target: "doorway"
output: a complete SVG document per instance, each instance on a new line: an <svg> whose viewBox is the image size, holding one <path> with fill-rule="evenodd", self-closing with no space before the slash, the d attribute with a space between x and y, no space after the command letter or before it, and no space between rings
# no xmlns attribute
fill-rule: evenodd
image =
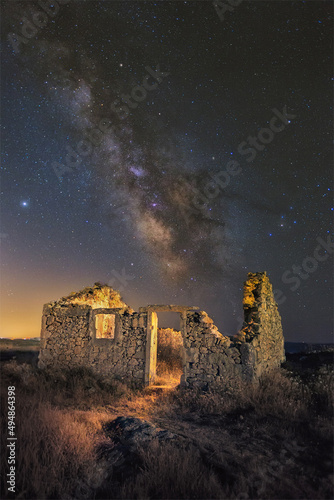
<svg viewBox="0 0 334 500"><path fill-rule="evenodd" d="M183 340L181 332L181 320L180 313L176 312L157 312L158 319L157 338L157 355L156 376L155 385L173 387L179 385L183 371Z"/></svg>
<svg viewBox="0 0 334 500"><path fill-rule="evenodd" d="M146 309L147 313L147 341L146 352L145 375L145 385L164 385L175 386L179 384L181 376L184 371L183 340L185 334L186 322L186 312L187 308L180 306L162 306L150 306ZM178 320L179 328L175 327L175 316ZM163 328L166 324L173 325L173 328ZM164 384L162 374L166 378L166 384ZM179 313L173 315L164 313ZM159 323L161 321L161 329Z"/></svg>

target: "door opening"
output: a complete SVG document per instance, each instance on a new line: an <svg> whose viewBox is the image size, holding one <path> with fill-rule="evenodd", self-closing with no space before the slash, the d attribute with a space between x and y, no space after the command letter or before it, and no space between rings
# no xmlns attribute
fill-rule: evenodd
<svg viewBox="0 0 334 500"><path fill-rule="evenodd" d="M146 385L173 386L177 386L180 382L183 371L183 344L182 329L184 326L183 314L178 311L169 312L161 311L162 307L160 305L159 311L148 311L147 339L145 381L146 379Z"/></svg>
<svg viewBox="0 0 334 500"><path fill-rule="evenodd" d="M179 385L183 371L183 341L181 329L182 328L180 314L175 312L158 312L158 319L157 342L157 358L156 385L169 386L175 386Z"/></svg>

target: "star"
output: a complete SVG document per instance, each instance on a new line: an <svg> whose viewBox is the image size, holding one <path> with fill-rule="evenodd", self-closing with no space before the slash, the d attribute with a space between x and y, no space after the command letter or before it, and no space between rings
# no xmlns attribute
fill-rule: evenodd
<svg viewBox="0 0 334 500"><path fill-rule="evenodd" d="M330 333L329 313L317 318L311 309L327 306L331 296L330 259L319 262L314 281L305 282L303 301L308 306L296 326L295 317L297 295L282 280L282 272L300 263L317 248L317 237L327 241L333 210L331 191L329 112L331 93L330 15L320 2L287 2L283 10L276 1L269 10L264 2L248 3L225 13L227 19L222 23L211 2L97 2L64 2L57 16L31 37L17 39L19 54L9 46L4 53L4 72L13 76L5 83L2 96L5 107L2 176L2 245L11 254L7 279L19 299L29 273L36 296L24 297L37 325L41 308L34 302L51 299L56 281L60 295L88 284L91 279L108 279L111 265L119 275L140 268L141 293L129 284L123 295L134 297L136 308L163 295L167 303L182 287L183 299L208 310L227 331L235 329L227 305L249 272L266 270L288 298L283 308L287 339L310 340ZM22 33L15 2L4 2L9 32ZM263 24L274 34L266 51L259 52L263 39ZM32 13L28 26L44 21ZM317 109L320 119L312 122L311 109ZM249 149L247 137L258 138ZM287 46L294 59L283 57ZM19 274L23 262L30 272ZM301 13L309 36L301 28ZM326 291L318 287L327 278ZM46 279L40 280L41 262Z"/></svg>

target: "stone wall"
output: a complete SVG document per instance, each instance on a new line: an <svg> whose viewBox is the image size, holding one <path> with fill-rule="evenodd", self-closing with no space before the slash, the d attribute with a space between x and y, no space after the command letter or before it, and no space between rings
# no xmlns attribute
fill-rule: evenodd
<svg viewBox="0 0 334 500"><path fill-rule="evenodd" d="M132 309L124 303L119 292L106 285L96 282L93 287L87 287L78 292L72 292L67 296L63 297L57 301L57 305L69 305L71 304L91 306L93 308L124 308L132 311ZM56 304L56 302L52 302L51 304Z"/></svg>
<svg viewBox="0 0 334 500"><path fill-rule="evenodd" d="M248 279L244 285L244 297L243 301L244 315L244 325L240 332L235 336L235 340L239 347L243 356L243 363L248 365L245 371L247 378L251 379L258 378L264 372L281 365L285 360L284 339L281 322L281 319L273 293L272 286L266 273L248 273Z"/></svg>
<svg viewBox="0 0 334 500"><path fill-rule="evenodd" d="M224 383L227 379L236 378L246 381L255 381L263 373L280 365L284 359L284 341L280 317L269 280L266 273L250 273L244 285L244 326L234 337L228 337L221 334L205 311L198 311L195 307L157 305L140 308L138 314L128 307L117 293L98 284L92 289L88 289L55 302L45 305L43 311L39 368L70 368L76 366L88 366L100 375L111 375L141 384L154 383L154 378L157 347L157 333L156 312L164 310L179 312L181 318L180 325L183 347L183 372L181 383L186 386L208 387L217 383ZM104 338L97 338L96 330L104 323L104 315L115 315L114 320L107 322L109 330ZM88 298L88 306L84 300Z"/></svg>
<svg viewBox="0 0 334 500"><path fill-rule="evenodd" d="M184 365L182 383L185 385L207 387L214 383L224 383L224 380L238 377L245 381L255 381L265 372L277 367L285 360L284 343L281 320L273 294L272 287L266 273L249 273L248 279L244 284L244 297L243 301L244 313L244 324L242 330L235 336L231 338L222 335L207 314L203 311L197 312L191 311L187 313L186 322L186 330L183 341L184 345Z"/></svg>
<svg viewBox="0 0 334 500"><path fill-rule="evenodd" d="M41 347L39 357L39 367L55 369L85 366L92 368L94 372L103 375L112 375L124 380L142 383L144 378L146 341L147 316L121 308L99 308L93 309L89 306L79 305L61 305L57 303L45 305L43 311L41 338ZM115 329L114 338L96 338L95 319L96 314L115 314Z"/></svg>
<svg viewBox="0 0 334 500"><path fill-rule="evenodd" d="M186 316L186 327L183 340L184 348L184 365L181 383L187 386L197 386L201 387L210 385L210 383L223 381L229 373L233 376L238 376L236 367L240 362L240 352L232 346L230 338L222 335L214 324L212 319L203 311L189 311Z"/></svg>

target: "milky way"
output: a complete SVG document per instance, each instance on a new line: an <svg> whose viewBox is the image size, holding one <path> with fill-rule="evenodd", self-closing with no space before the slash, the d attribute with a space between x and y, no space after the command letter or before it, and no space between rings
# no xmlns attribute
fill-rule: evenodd
<svg viewBox="0 0 334 500"><path fill-rule="evenodd" d="M20 246L39 256L28 258L34 269L45 260L50 273L55 259L59 259L61 272L70 276L71 264L87 277L98 271L100 280L107 281L124 268L134 276L132 287L154 301L154 296L172 295L175 301L201 301L219 319L231 309L236 329L241 284L248 271L267 270L276 285L288 298L284 306L291 330L295 328L293 312L297 307L302 314L314 300L313 285L320 294L330 285L327 280L329 260L294 294L282 280L283 272L312 254L317 236L326 237L330 224L330 143L328 134L330 83L330 2L319 2L315 5L278 2L272 15L272 2L244 2L221 20L211 2L104 2L64 0L56 9L47 2L17 2L6 5L2 31L7 73L4 102L8 105L8 134L5 138L5 185L14 190L17 209L8 204L6 251L12 256ZM286 110L293 118L270 131L273 118ZM243 153L250 143L255 144L252 155ZM14 128L11 116L22 116ZM16 35L29 34L34 34L22 41ZM24 166L27 160L34 162L34 168ZM46 26L31 26L33 19ZM262 137L261 147L254 137ZM11 236L11 227L18 231ZM54 248L58 256L51 257Z"/></svg>
<svg viewBox="0 0 334 500"><path fill-rule="evenodd" d="M32 54L27 55L27 66L31 67L31 57L41 57L39 68L41 80L48 79L49 98L67 110L71 136L76 138L62 156L62 162L54 162L53 167L61 182L66 182L65 177L78 172L84 165L86 158L90 155L92 166L89 175L93 182L97 198L104 207L107 215L112 218L119 217L121 207L122 217L138 237L147 251L151 253L160 265L165 278L181 282L194 274L212 279L215 273L224 271L228 265L232 243L225 229L229 221L228 207L221 198L220 206L224 205L223 216L218 220L211 214L212 208L205 202L198 208L196 190L210 180L205 169L191 164L187 167L169 138L164 136L163 123L155 119L142 101L164 84L170 89L173 77L168 68L162 68L160 64L142 69L143 81L131 80L127 74L108 77L108 69L92 60L82 49L77 55L72 52L73 41L62 43L44 38L41 42L37 41ZM159 134L158 140L151 136L157 125ZM123 97L128 89L128 98Z"/></svg>

